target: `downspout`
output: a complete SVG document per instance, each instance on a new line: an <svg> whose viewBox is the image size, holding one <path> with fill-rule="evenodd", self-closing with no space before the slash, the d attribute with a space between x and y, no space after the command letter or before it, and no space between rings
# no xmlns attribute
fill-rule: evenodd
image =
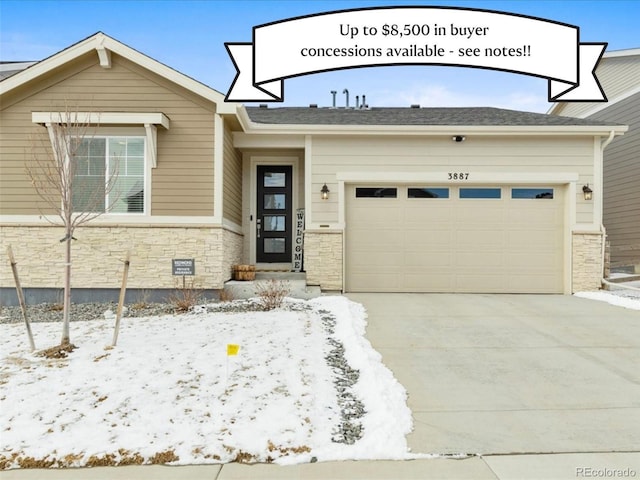
<svg viewBox="0 0 640 480"><path fill-rule="evenodd" d="M611 130L609 136L606 140L602 142L601 146L601 150L604 151L604 150L613 140L615 136L615 131L613 130Z"/></svg>
<svg viewBox="0 0 640 480"><path fill-rule="evenodd" d="M606 247L606 230L604 224L601 224L602 241L601 246L601 264L603 269L602 274L601 284L603 285L612 284L604 278L605 255ZM611 130L608 138L601 143L601 150L603 169L604 171L604 150L613 140L615 136L615 131ZM632 287L624 287L627 288L634 288ZM604 183L604 178L603 180L602 186Z"/></svg>

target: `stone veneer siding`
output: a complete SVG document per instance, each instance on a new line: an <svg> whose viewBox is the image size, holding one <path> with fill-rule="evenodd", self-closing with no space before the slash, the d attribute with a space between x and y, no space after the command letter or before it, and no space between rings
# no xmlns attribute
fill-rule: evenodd
<svg viewBox="0 0 640 480"><path fill-rule="evenodd" d="M72 288L120 288L124 260L127 250L131 249L131 260L127 288L153 289L160 288L174 288L181 277L172 276L172 258L195 258L195 275L192 279L197 288L214 289L223 288L223 283L232 277L231 266L240 260L242 247L242 235L214 226L99 226L87 225L76 230L72 247ZM24 288L63 288L65 245L59 241L64 235L63 227L45 226L1 226L0 252L5 253L7 245L11 245L17 262L21 283ZM13 279L8 261L0 262L0 287L14 287Z"/></svg>
<svg viewBox="0 0 640 480"><path fill-rule="evenodd" d="M343 237L342 232L329 231L320 233L314 232L305 232L304 237L304 266L307 276L307 283L310 285L319 285L322 290L341 291L343 287Z"/></svg>
<svg viewBox="0 0 640 480"><path fill-rule="evenodd" d="M123 262L127 249L131 249L131 264L127 287L143 289L175 288L178 278L172 276L171 263L172 258L195 258L196 266L195 285L201 288L222 289L225 281L232 277L232 265L242 262L242 235L218 226L175 226L113 227L88 225L77 230L75 236L78 240L73 242L72 288L119 288L122 276ZM64 235L62 227L44 226L1 226L0 253L5 254L7 245L11 245L17 262L21 283L24 288L63 288L64 244L59 241ZM305 232L305 254L304 261L308 285L318 285L324 290L342 290L343 248L342 232ZM603 270L602 259L602 235L598 233L573 233L573 267L572 292L600 289ZM0 265L0 287L14 288L13 279L8 261L2 261Z"/></svg>
<svg viewBox="0 0 640 480"><path fill-rule="evenodd" d="M233 278L233 266L242 263L243 252L244 244L243 235L226 229L222 229L222 242L223 247L222 270L226 278L222 282Z"/></svg>
<svg viewBox="0 0 640 480"><path fill-rule="evenodd" d="M602 252L602 241L603 237L601 233L596 232L594 233L574 233L572 237L572 292L597 290L601 288L601 280L603 275Z"/></svg>

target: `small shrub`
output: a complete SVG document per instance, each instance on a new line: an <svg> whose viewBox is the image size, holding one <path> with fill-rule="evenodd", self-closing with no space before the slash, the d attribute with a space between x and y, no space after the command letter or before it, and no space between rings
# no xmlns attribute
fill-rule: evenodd
<svg viewBox="0 0 640 480"><path fill-rule="evenodd" d="M179 287L171 294L169 296L168 300L173 305L175 312L184 313L189 311L201 301L203 294L202 290L195 287L193 281L188 285L183 287Z"/></svg>
<svg viewBox="0 0 640 480"><path fill-rule="evenodd" d="M60 359L67 358L70 353L77 348L75 345L68 343L62 343L64 344L54 346L40 351L36 353L36 355L51 359Z"/></svg>
<svg viewBox="0 0 640 480"><path fill-rule="evenodd" d="M48 310L51 311L63 311L64 307L64 292L63 290L59 290L56 296L56 302L52 303L48 306Z"/></svg>
<svg viewBox="0 0 640 480"><path fill-rule="evenodd" d="M138 310L142 310L150 306L150 302L149 300L150 296L150 292L146 289L138 292L135 302L131 306L131 310L137 311Z"/></svg>
<svg viewBox="0 0 640 480"><path fill-rule="evenodd" d="M149 463L154 464L166 464L171 462L175 462L179 460L179 456L177 456L173 450L168 450L163 452L159 452L149 458Z"/></svg>
<svg viewBox="0 0 640 480"><path fill-rule="evenodd" d="M270 279L270 280L257 283L256 291L261 307L266 311L281 307L283 300L290 292L289 282L280 280Z"/></svg>

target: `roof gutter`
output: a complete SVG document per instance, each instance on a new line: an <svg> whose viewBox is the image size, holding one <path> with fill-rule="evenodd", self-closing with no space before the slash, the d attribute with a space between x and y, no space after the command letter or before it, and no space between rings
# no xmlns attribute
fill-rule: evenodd
<svg viewBox="0 0 640 480"><path fill-rule="evenodd" d="M552 126L482 125L335 125L313 124L266 124L253 122L249 117L246 111L243 107L239 112L239 118L245 132L253 134L306 134L357 135L368 135L372 134L381 135L450 135L452 131L459 133L483 135L490 136L510 134L519 135L547 135L551 136L572 135L600 136L622 134L628 130L627 126L556 125Z"/></svg>

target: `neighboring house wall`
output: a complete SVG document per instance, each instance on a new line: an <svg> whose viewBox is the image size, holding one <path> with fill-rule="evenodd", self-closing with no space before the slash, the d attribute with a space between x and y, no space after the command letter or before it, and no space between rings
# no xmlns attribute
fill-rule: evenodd
<svg viewBox="0 0 640 480"><path fill-rule="evenodd" d="M640 63L638 55L624 56L616 56L618 52L608 52L599 63L596 72L596 76L602 85L609 102L615 102L617 98L624 94L631 88L640 86ZM563 103L553 109L553 114L571 117L586 118L593 118L595 117L585 116L589 111L602 104L590 102L574 102L570 103Z"/></svg>
<svg viewBox="0 0 640 480"><path fill-rule="evenodd" d="M604 151L603 174L603 222L610 245L610 255L611 267L635 267L635 272L640 272L640 191L637 186L640 182L640 49L631 49L605 53L597 68L596 73L608 99L608 103L577 102L573 103L558 103L550 110L553 115L569 116L620 124L629 125L629 130L625 135L614 140Z"/></svg>
<svg viewBox="0 0 640 480"><path fill-rule="evenodd" d="M590 119L627 124L630 130L623 136L614 140L605 150L604 169L604 208L603 212L604 224L611 247L611 257L612 267L636 265L636 272L640 272L640 191L638 187L640 183L640 92L621 102L617 103L589 117Z"/></svg>

